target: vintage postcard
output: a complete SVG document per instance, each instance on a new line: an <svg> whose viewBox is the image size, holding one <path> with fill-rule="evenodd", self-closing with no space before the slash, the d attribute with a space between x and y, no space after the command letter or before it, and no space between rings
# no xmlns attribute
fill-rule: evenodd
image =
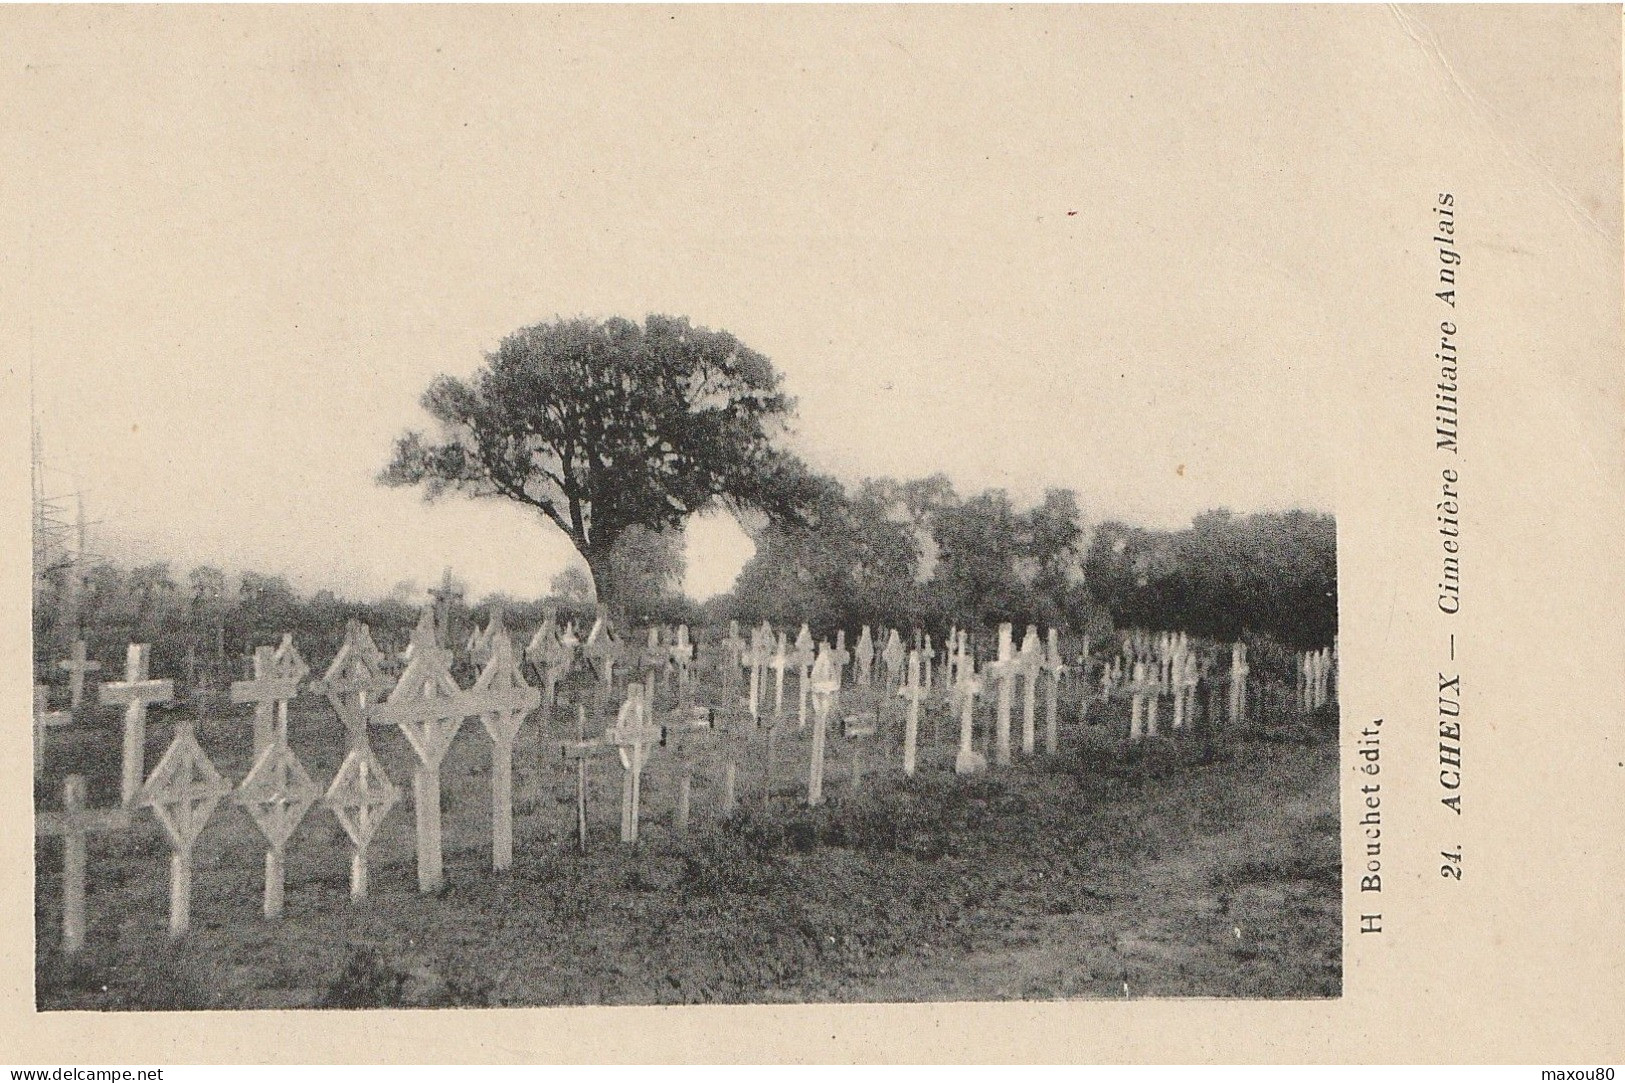
<svg viewBox="0 0 1625 1083"><path fill-rule="evenodd" d="M632 1061L1617 1062L1625 1051L1625 623L1620 10L1605 6L620 6L0 7L0 331L9 426L4 881L2 1061L25 1064Z"/></svg>

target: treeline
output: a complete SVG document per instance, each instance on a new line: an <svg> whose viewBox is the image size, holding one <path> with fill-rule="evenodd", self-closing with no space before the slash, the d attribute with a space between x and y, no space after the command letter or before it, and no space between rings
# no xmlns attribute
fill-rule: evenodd
<svg viewBox="0 0 1625 1083"><path fill-rule="evenodd" d="M944 475L914 480L868 479L849 492L829 478L809 526L767 526L757 533L757 553L741 572L733 592L705 604L711 618L794 625L806 619L818 633L868 624L946 632L950 626L1038 625L1088 635L1097 643L1119 628L1180 629L1219 641L1261 635L1298 649L1328 644L1336 632L1336 531L1332 516L1299 510L1236 516L1225 510L1203 513L1184 531L1152 530L1108 520L1089 530L1073 490L1049 489L1037 505L1020 509L1001 488L961 497Z"/></svg>
<svg viewBox="0 0 1625 1083"><path fill-rule="evenodd" d="M151 643L151 670L156 675L215 681L240 678L254 647L276 644L284 633L292 633L298 648L313 667L323 667L338 651L349 619L367 622L381 648L402 650L427 598L423 592L400 587L391 597L369 601L347 600L326 589L302 595L284 577L248 571L232 576L211 565L180 571L166 561L125 568L105 560L83 569L77 591L68 580L71 568L35 581L33 623L36 679L54 682L62 676L54 667L77 635L85 639L89 657L104 662L100 679L117 679L104 668L121 665L127 643ZM544 609L554 607L561 620L590 621L594 606L576 596L521 600L493 594L474 605L453 606L454 635L462 636L487 618L493 605L502 605L516 631L528 633L542 622Z"/></svg>
<svg viewBox="0 0 1625 1083"><path fill-rule="evenodd" d="M729 619L794 627L806 620L820 637L867 625L928 630L940 641L950 626L1039 625L1103 642L1119 628L1177 629L1218 641L1263 637L1295 650L1330 644L1337 627L1335 522L1329 515L1294 510L1239 516L1220 510L1202 514L1184 531L1151 530L1110 521L1088 528L1072 491L1053 488L1033 507L1021 508L996 488L963 498L942 475L911 481L869 479L849 491L826 478L816 512L801 526L764 526L756 531L757 550L730 592L699 605L678 592L683 566L680 548L669 535L642 537L626 553L627 598L626 617L635 628L652 623L724 626ZM302 595L281 576L249 572L231 576L208 565L181 572L166 562L127 568L105 561L85 569L76 592L61 574L36 583L34 625L36 672L50 677L78 627L92 656L112 665L130 641L152 643L154 672L184 674L188 665L241 667L246 654L290 631L313 666L332 658L350 618L368 622L381 646L402 647L428 596L409 588L372 602L345 599L326 589ZM463 634L488 618L492 605L502 605L517 636L530 634L549 606L584 629L594 615L592 584L579 569L566 569L547 598L484 597L453 609Z"/></svg>

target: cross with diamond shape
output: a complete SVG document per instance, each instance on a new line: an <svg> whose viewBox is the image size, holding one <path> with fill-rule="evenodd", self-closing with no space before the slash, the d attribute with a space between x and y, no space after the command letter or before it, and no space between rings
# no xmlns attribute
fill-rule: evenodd
<svg viewBox="0 0 1625 1083"><path fill-rule="evenodd" d="M335 815L352 843L350 894L352 899L364 899L368 892L369 875L368 850L377 829L399 799L399 790L389 778L369 747L365 746L350 751L323 797L323 802Z"/></svg>
<svg viewBox="0 0 1625 1083"><path fill-rule="evenodd" d="M450 673L451 652L414 633L410 661L387 700L371 712L370 725L397 725L420 761L413 778L419 887L424 894L438 891L444 883L441 823L441 764L459 728L471 712L468 699Z"/></svg>
<svg viewBox="0 0 1625 1083"><path fill-rule="evenodd" d="M148 704L167 702L173 698L173 681L148 679L150 646L146 644L130 644L127 649L125 681L102 683L99 688L99 702L105 705L120 704L125 706L121 779L121 802L127 806L134 801L142 788L144 777L146 721Z"/></svg>
<svg viewBox="0 0 1625 1083"><path fill-rule="evenodd" d="M196 740L193 720L178 721L174 739L138 793L137 804L152 809L168 837L172 848L169 929L171 937L182 937L189 928L194 845L220 800L232 793L232 785L223 779Z"/></svg>
<svg viewBox="0 0 1625 1083"><path fill-rule="evenodd" d="M538 676L543 686L542 702L549 711L555 706L557 685L567 674L573 660L573 650L561 641L553 612L549 610L544 617L544 621L527 645L524 652L525 660Z"/></svg>
<svg viewBox="0 0 1625 1083"><path fill-rule="evenodd" d="M609 624L605 614L601 612L596 619L583 648L583 653L603 681L605 697L612 695L614 688L614 668L625 661L626 651Z"/></svg>
<svg viewBox="0 0 1625 1083"><path fill-rule="evenodd" d="M382 654L372 640L368 626L352 618L347 624L344 641L322 678L312 684L312 689L325 695L346 729L349 749L355 751L367 746L367 713L370 706L394 687L395 681L384 672Z"/></svg>
<svg viewBox="0 0 1625 1083"><path fill-rule="evenodd" d="M541 693L525 681L510 640L498 616L493 623L487 646L490 655L468 695L470 711L477 712L492 743L491 762L492 792L493 868L499 871L511 868L513 847L512 810L512 760L514 743L525 718L541 703Z"/></svg>
<svg viewBox="0 0 1625 1083"><path fill-rule="evenodd" d="M129 808L122 807L94 810L87 808L85 779L77 774L65 778L62 811L43 810L37 813L35 819L35 837L61 837L63 841L62 901L63 905L62 951L70 955L76 953L83 944L86 919L87 834L129 829L131 819Z"/></svg>
<svg viewBox="0 0 1625 1083"><path fill-rule="evenodd" d="M321 792L288 744L285 731L278 730L271 743L258 757L248 775L239 783L234 798L249 814L267 840L263 910L265 918L280 917L283 907L285 876L284 852L287 842Z"/></svg>

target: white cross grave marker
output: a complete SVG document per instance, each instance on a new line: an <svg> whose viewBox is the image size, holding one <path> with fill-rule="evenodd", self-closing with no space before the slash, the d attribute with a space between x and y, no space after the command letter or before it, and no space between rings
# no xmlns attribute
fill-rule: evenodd
<svg viewBox="0 0 1625 1083"><path fill-rule="evenodd" d="M288 744L285 730L279 729L271 743L258 757L249 773L237 787L234 800L248 811L267 841L263 910L265 918L275 918L282 914L285 878L285 845L321 792Z"/></svg>
<svg viewBox="0 0 1625 1083"><path fill-rule="evenodd" d="M983 689L983 678L975 672L974 658L967 653L961 652L956 661L955 668L958 678L955 687L955 694L961 705L961 722L960 743L955 763L955 774L965 775L979 773L985 770L987 765L985 757L973 749L974 711L975 698Z"/></svg>
<svg viewBox="0 0 1625 1083"><path fill-rule="evenodd" d="M518 733L529 713L541 703L541 694L524 679L511 642L498 614L493 620L485 647L489 656L469 694L470 707L477 712L492 743L491 762L492 794L493 867L497 872L511 868L513 851L512 800L512 767L513 749Z"/></svg>
<svg viewBox="0 0 1625 1083"><path fill-rule="evenodd" d="M1030 624L1026 630L1021 648L1016 661L1016 672L1023 682L1022 751L1024 756L1032 756L1035 750L1036 734L1035 724L1037 680L1043 666L1044 654L1036 626Z"/></svg>
<svg viewBox="0 0 1625 1083"><path fill-rule="evenodd" d="M620 709L614 726L604 734L603 742L617 747L623 768L623 782L621 842L637 844L640 812L641 775L647 762L650 746L661 743L664 738L664 729L650 721L641 688L634 686L628 690L628 697Z"/></svg>
<svg viewBox="0 0 1625 1083"><path fill-rule="evenodd" d="M35 817L35 837L60 837L63 841L62 904L62 949L65 954L74 955L83 945L86 921L87 835L129 829L131 822L130 810L125 807L92 810L87 807L85 778L71 774L64 779L63 811L41 810Z"/></svg>
<svg viewBox="0 0 1625 1083"><path fill-rule="evenodd" d="M194 845L220 800L232 793L232 785L222 778L197 741L192 720L178 721L174 739L139 792L138 805L152 808L172 846L169 932L172 937L181 937L189 928Z"/></svg>
<svg viewBox="0 0 1625 1083"><path fill-rule="evenodd" d="M34 685L33 690L32 712L33 730L33 771L36 779L42 774L44 761L45 734L47 729L60 727L69 723L72 718L71 712L55 711L48 710L49 687L44 685Z"/></svg>
<svg viewBox="0 0 1625 1083"><path fill-rule="evenodd" d="M1052 756L1058 752L1058 690L1068 671L1060 650L1057 630L1050 628L1048 632L1046 647L1040 667L1050 678L1045 687L1045 753Z"/></svg>
<svg viewBox="0 0 1625 1083"><path fill-rule="evenodd" d="M790 662L796 668L798 677L798 730L804 730L806 726L809 701L811 670L816 661L817 653L808 625L803 622L795 643L795 650L790 657Z"/></svg>
<svg viewBox="0 0 1625 1083"><path fill-rule="evenodd" d="M904 648L899 634L896 629L891 629L882 656L886 669L886 691L891 692L901 687L903 679L903 666L908 655Z"/></svg>
<svg viewBox="0 0 1625 1083"><path fill-rule="evenodd" d="M369 884L368 850L378 828L398 801L399 791L375 757L369 745L364 742L360 747L351 749L324 796L322 801L336 816L352 844L350 894L352 899L358 900L367 897Z"/></svg>
<svg viewBox="0 0 1625 1083"><path fill-rule="evenodd" d="M382 655L372 639L367 625L353 619L347 623L345 639L321 680L313 683L313 690L325 695L346 729L350 752L367 747L367 713L371 705L394 688L395 681L384 672Z"/></svg>
<svg viewBox="0 0 1625 1083"><path fill-rule="evenodd" d="M910 651L906 679L897 694L908 701L903 744L903 770L906 777L914 777L916 766L920 704L928 689L922 680L920 650Z"/></svg>
<svg viewBox="0 0 1625 1083"><path fill-rule="evenodd" d="M441 825L441 764L453 740L469 712L469 701L450 673L451 653L440 647L420 627L407 651L412 657L387 700L374 709L368 722L373 725L397 725L419 760L413 779L419 890L424 893L438 892L444 882Z"/></svg>
<svg viewBox="0 0 1625 1083"><path fill-rule="evenodd" d="M832 657L828 651L821 651L813 666L811 674L811 689L814 713L808 781L808 805L815 807L821 803L828 720L838 682Z"/></svg>
<svg viewBox="0 0 1625 1083"><path fill-rule="evenodd" d="M99 702L105 705L125 705L121 783L121 802L127 806L134 801L142 788L145 777L145 742L147 709L149 704L169 702L173 697L173 680L150 680L148 674L150 647L146 644L130 644L127 649L125 681L101 683L99 690Z"/></svg>
<svg viewBox="0 0 1625 1083"><path fill-rule="evenodd" d="M87 660L86 645L84 639L76 639L72 646L70 659L57 662L58 668L69 672L70 710L77 712L82 702L86 674L99 671L101 667L101 662Z"/></svg>
<svg viewBox="0 0 1625 1083"><path fill-rule="evenodd" d="M277 675L276 648L263 646L256 649L254 655L254 679L234 682L230 686L231 703L253 703L255 710L253 725L253 754L256 759L278 738L287 741L287 703L298 695L299 677Z"/></svg>
<svg viewBox="0 0 1625 1083"><path fill-rule="evenodd" d="M1010 762L1011 712L1013 703L1014 683L1019 671L1014 649L1011 623L1002 623L999 628L997 659L986 667L988 676L999 680L996 721L994 759L997 765L1006 767Z"/></svg>

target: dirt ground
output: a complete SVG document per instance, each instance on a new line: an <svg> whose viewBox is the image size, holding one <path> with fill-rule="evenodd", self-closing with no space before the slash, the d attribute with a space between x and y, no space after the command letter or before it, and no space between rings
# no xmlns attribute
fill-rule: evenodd
<svg viewBox="0 0 1625 1083"><path fill-rule="evenodd" d="M1015 765L969 779L951 774L957 729L937 706L922 724L920 770L912 781L900 772L900 706L885 705L881 737L863 743L861 784L852 786L853 742L831 734L824 807L804 807L808 735L797 730L791 698L767 786L767 735L747 720L723 719L715 738L656 750L644 778L642 838L636 849L618 843L621 767L612 752L591 766L588 853L575 848L575 773L558 748L574 735L574 710L562 702L545 728L528 721L514 754L515 868L500 875L490 871L490 743L476 720L465 724L443 766L446 888L434 897L416 892L410 750L396 731L376 732L374 746L403 797L373 843L371 898L348 899L349 844L333 815L318 803L288 846L285 916L270 922L260 915L264 846L246 812L223 801L197 847L191 934L177 943L167 937L168 843L147 811L130 832L91 838L88 943L74 959L59 953L60 849L42 839L36 854L36 997L41 1010L969 1000L1195 996L1298 998L1338 996L1341 983L1341 902L1335 726L1329 716L1261 725L1245 736L1202 730L1129 748L1123 740L1125 703L1093 704L1089 725L1067 722L1059 756L1016 757ZM87 774L96 806L116 801L117 732L113 715L54 741L36 802L54 804L65 772ZM294 706L291 744L322 786L343 758L342 727L320 701L305 698ZM228 780L249 769L249 721L246 716L205 721L198 738ZM683 763L693 771L692 822L684 838L674 833L673 812ZM737 763L739 809L721 818L718 783L725 760ZM149 731L149 771L174 728L160 720ZM850 694L842 712L873 712L861 694Z"/></svg>

